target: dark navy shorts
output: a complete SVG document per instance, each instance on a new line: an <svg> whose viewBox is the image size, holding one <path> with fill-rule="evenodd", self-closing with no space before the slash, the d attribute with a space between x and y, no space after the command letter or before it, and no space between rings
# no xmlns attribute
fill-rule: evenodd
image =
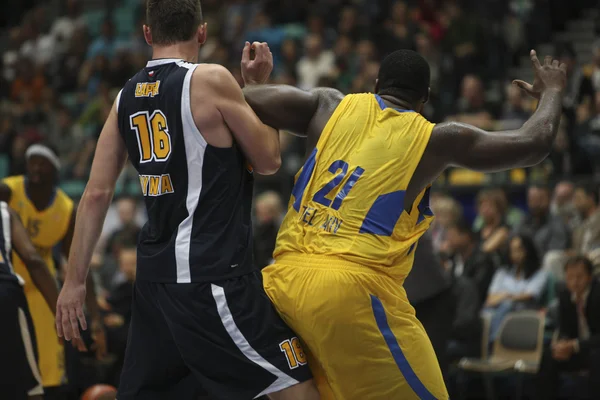
<svg viewBox="0 0 600 400"><path fill-rule="evenodd" d="M193 400L206 393L214 400L238 400L251 399L284 389L312 378L306 363L300 365L288 362L289 352L284 344L296 336L280 318L264 291L260 271L239 277L214 283L158 283L142 281L135 282L130 329L124 364L117 399L122 400L172 400Z"/></svg>
<svg viewBox="0 0 600 400"><path fill-rule="evenodd" d="M28 305L23 289L18 282L10 280L0 280L0 375L0 399L23 400L28 399L30 395L41 395L43 391L41 377L38 366L38 357L34 326L29 312Z"/></svg>

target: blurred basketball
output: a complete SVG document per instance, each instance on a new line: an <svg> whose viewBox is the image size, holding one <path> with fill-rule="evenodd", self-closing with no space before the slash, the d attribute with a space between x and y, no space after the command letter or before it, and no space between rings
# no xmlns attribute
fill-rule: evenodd
<svg viewBox="0 0 600 400"><path fill-rule="evenodd" d="M116 396L117 392L116 388L110 385L102 384L97 384L87 389L82 396L80 400L114 400Z"/></svg>

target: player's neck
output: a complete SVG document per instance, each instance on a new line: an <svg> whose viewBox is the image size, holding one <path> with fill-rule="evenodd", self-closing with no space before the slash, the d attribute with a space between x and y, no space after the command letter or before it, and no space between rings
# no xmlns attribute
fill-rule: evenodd
<svg viewBox="0 0 600 400"><path fill-rule="evenodd" d="M153 46L153 52L152 59L181 59L188 62L194 63L198 63L198 54L199 50L197 42L187 42L183 43L178 43L170 45L164 46Z"/></svg>
<svg viewBox="0 0 600 400"><path fill-rule="evenodd" d="M43 210L49 207L54 198L56 187L52 184L33 184L30 182L26 182L26 192L29 199L38 210Z"/></svg>
<svg viewBox="0 0 600 400"><path fill-rule="evenodd" d="M412 105L408 102L389 95L380 95L380 96L384 101L385 102L392 106L392 108L397 108L407 110L412 110L414 109Z"/></svg>

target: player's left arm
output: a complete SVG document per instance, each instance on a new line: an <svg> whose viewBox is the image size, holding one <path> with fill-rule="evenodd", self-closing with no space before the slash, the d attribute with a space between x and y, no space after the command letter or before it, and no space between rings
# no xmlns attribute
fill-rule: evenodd
<svg viewBox="0 0 600 400"><path fill-rule="evenodd" d="M116 183L127 159L127 151L119 132L117 118L117 111L115 102L98 140L89 180L78 207L68 260L65 282L59 297L57 311L57 329L60 336L64 336L67 340L80 337L78 322L83 330L87 329L87 325L83 311L83 305L86 293L86 283L93 251L100 236L105 217L113 197Z"/></svg>

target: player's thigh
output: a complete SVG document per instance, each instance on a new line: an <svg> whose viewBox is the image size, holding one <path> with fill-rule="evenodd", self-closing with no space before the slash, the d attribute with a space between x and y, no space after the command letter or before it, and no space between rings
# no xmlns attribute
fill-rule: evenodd
<svg viewBox="0 0 600 400"><path fill-rule="evenodd" d="M37 363L35 333L29 314L27 302L21 289L15 282L0 282L0 319L2 323L2 329L0 329L1 356L0 361L0 393L7 398L16 399L27 399L29 394L42 394L42 387L41 378Z"/></svg>
<svg viewBox="0 0 600 400"><path fill-rule="evenodd" d="M189 370L185 365L180 355L166 322L155 298L159 295L156 284L148 282L136 282L132 302L132 311L124 362L118 392L118 400L153 400L177 398L185 399L193 397L196 384Z"/></svg>
<svg viewBox="0 0 600 400"><path fill-rule="evenodd" d="M241 277L210 284L164 285L166 293L171 297L169 302L161 303L182 356L203 387L213 399L251 398L280 391L306 381L311 378L301 346L296 336L283 322L263 290L260 274L253 273Z"/></svg>
<svg viewBox="0 0 600 400"><path fill-rule="evenodd" d="M401 286L388 282L389 278L375 275L350 273L338 270L325 270L298 267L294 268L281 268L277 271L266 271L265 286L285 320L300 336L315 359L311 366L319 388L331 389L335 398L360 399L418 398L423 393L413 377L442 397L445 391L433 349L405 297L394 294L394 290L402 292ZM377 306L380 297L384 297L391 316ZM380 324L382 315L386 316L390 329Z"/></svg>

